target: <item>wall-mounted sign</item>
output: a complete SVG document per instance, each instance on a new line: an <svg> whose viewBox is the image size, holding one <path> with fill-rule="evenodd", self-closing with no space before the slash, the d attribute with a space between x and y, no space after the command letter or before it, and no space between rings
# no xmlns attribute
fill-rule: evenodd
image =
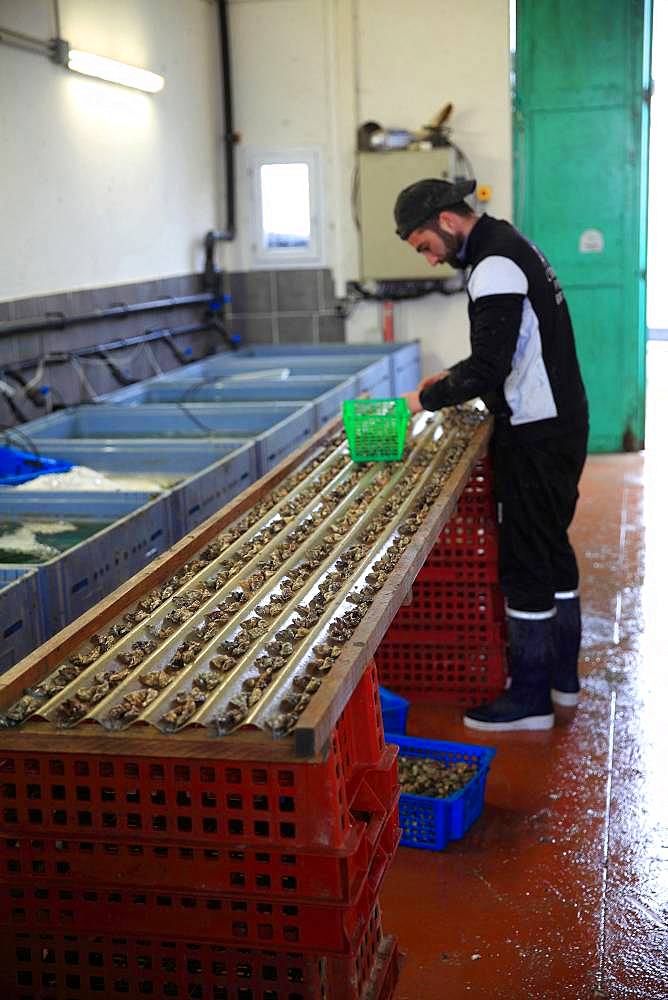
<svg viewBox="0 0 668 1000"><path fill-rule="evenodd" d="M601 253L604 249L604 238L602 232L597 229L591 228L583 231L579 238L579 252L584 254L593 253Z"/></svg>

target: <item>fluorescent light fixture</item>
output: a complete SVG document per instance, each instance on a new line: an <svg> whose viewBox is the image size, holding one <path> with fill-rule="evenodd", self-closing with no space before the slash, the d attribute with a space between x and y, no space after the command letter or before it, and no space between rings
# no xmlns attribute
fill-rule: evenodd
<svg viewBox="0 0 668 1000"><path fill-rule="evenodd" d="M149 93L158 93L164 88L165 80L163 76L122 62L83 51L70 48L67 52L67 68L72 71Z"/></svg>

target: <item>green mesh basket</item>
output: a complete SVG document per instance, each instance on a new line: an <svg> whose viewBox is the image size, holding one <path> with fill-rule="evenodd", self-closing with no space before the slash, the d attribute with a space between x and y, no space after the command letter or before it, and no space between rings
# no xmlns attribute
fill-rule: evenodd
<svg viewBox="0 0 668 1000"><path fill-rule="evenodd" d="M402 458L407 427L410 421L410 414L405 398L396 399L366 399L348 400L343 403L343 420L352 459L357 462L380 461L395 461Z"/></svg>

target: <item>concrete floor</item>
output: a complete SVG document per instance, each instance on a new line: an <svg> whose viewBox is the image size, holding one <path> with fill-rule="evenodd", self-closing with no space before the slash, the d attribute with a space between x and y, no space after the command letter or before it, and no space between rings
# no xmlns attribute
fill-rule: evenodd
<svg viewBox="0 0 668 1000"><path fill-rule="evenodd" d="M488 781L485 812L466 837L440 853L400 849L382 892L384 929L396 935L406 958L394 1000L589 1000L661 1000L668 997L668 653L666 569L668 565L668 461L662 443L661 423L668 386L668 345L660 344L650 351L647 452L637 455L592 456L587 462L572 537L580 559L584 630L581 664L585 689L577 712L563 715L550 733L478 735L462 727L458 709L433 705L414 705L409 715L409 732L423 736L493 744L497 750Z"/></svg>

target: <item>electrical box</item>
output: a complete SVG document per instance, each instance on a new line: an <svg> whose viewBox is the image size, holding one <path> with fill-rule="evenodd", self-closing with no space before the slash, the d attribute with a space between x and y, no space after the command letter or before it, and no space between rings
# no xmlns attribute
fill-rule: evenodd
<svg viewBox="0 0 668 1000"><path fill-rule="evenodd" d="M400 240L395 231L393 210L397 195L405 187L418 180L429 177L451 179L454 153L448 146L426 151L401 150L365 152L358 153L359 178L357 207L361 241L361 280L435 279L448 277L455 272L447 265L431 266L404 241Z"/></svg>

